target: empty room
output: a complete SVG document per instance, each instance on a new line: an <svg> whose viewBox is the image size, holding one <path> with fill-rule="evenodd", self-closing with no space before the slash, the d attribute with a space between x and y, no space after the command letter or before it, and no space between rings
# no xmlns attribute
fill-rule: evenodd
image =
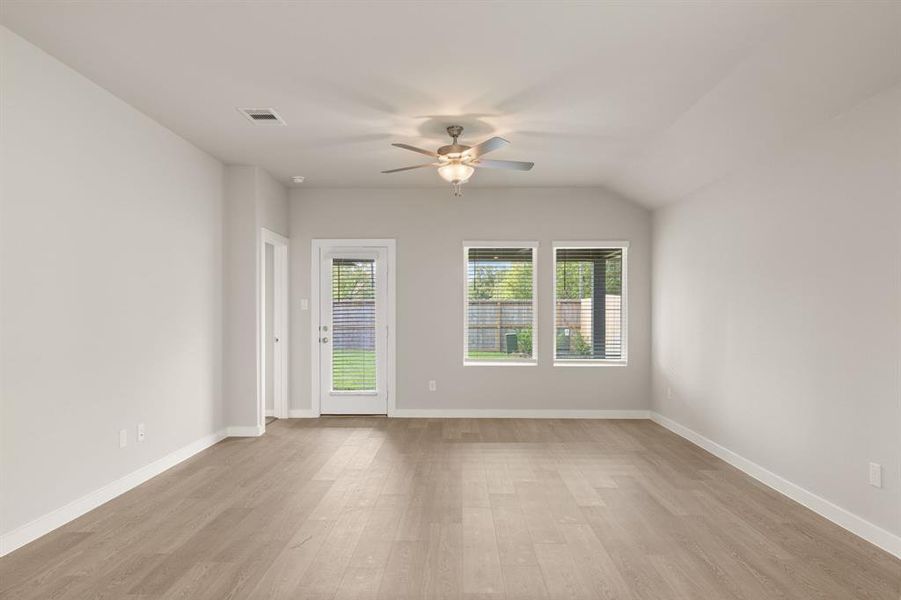
<svg viewBox="0 0 901 600"><path fill-rule="evenodd" d="M731 0L539 1L1 0L0 5L0 600L415 600L901 600L901 0Z"/></svg>

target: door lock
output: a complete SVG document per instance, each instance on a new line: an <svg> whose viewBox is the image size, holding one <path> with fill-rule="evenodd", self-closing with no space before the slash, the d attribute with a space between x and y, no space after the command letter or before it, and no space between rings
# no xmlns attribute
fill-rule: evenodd
<svg viewBox="0 0 901 600"><path fill-rule="evenodd" d="M329 337L325 337L321 338L321 340L322 343L327 343L329 341L328 338Z"/></svg>

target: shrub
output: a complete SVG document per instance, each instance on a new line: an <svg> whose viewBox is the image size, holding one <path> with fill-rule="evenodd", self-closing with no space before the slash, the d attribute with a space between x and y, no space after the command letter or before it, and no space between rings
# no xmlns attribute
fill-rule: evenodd
<svg viewBox="0 0 901 600"><path fill-rule="evenodd" d="M589 356L591 353L591 346L587 340L577 331L573 331L571 337L571 351L576 354L584 356Z"/></svg>
<svg viewBox="0 0 901 600"><path fill-rule="evenodd" d="M532 329L522 329L517 331L517 340L518 352L531 356L532 352Z"/></svg>
<svg viewBox="0 0 901 600"><path fill-rule="evenodd" d="M565 352L569 350L570 346L570 341L568 337L565 333L565 329L558 329L556 340L556 348L561 351Z"/></svg>

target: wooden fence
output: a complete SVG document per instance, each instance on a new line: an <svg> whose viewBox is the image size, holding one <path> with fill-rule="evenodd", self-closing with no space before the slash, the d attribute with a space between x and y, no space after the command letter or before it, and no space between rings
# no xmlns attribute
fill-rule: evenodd
<svg viewBox="0 0 901 600"><path fill-rule="evenodd" d="M469 305L468 333L470 350L507 352L506 334L532 328L532 302L528 300L471 300ZM590 342L592 335L592 299L557 299L557 321L555 325L556 332L565 331L566 337L572 337L577 332L583 339ZM621 320L620 315L621 295L606 295L606 323L605 336L608 348L616 354L621 345Z"/></svg>

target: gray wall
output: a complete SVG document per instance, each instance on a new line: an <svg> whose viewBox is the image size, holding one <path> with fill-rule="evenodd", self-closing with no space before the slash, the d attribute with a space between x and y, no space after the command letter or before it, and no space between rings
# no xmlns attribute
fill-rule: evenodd
<svg viewBox="0 0 901 600"><path fill-rule="evenodd" d="M224 312L223 393L226 421L228 425L253 427L257 425L257 373L256 308L257 304L256 187L256 167L231 165L226 170L225 203Z"/></svg>
<svg viewBox="0 0 901 600"><path fill-rule="evenodd" d="M256 427L259 385L258 367L260 355L258 346L260 321L257 308L259 300L261 242L260 229L264 227L284 236L288 236L288 200L287 189L264 170L256 166L231 165L226 168L225 204L226 208L225 231L226 252L225 257L224 369L225 387L224 393L227 424L234 427Z"/></svg>
<svg viewBox="0 0 901 600"><path fill-rule="evenodd" d="M221 430L222 232L223 167L220 163L17 36L1 27L2 193L0 208L0 325L2 344L0 355L0 532L7 533L197 440ZM146 442L136 443L136 424L146 424ZM128 430L129 446L119 449L118 430Z"/></svg>
<svg viewBox="0 0 901 600"><path fill-rule="evenodd" d="M454 198L449 187L423 189L292 189L290 206L291 332L290 404L292 409L310 409L310 313L299 310L299 299L310 298L310 255L312 238L397 238L397 406L401 409L605 409L643 410L649 408L650 314L650 215L645 209L602 190L586 188L546 189L466 189L464 198ZM555 240L622 240L631 241L629 272L630 360L628 367L562 368L552 366L553 327L551 314L552 292L551 242ZM541 244L538 261L539 367L462 367L463 270L461 245L464 240L538 240ZM437 380L438 392L426 390L429 379Z"/></svg>
<svg viewBox="0 0 901 600"><path fill-rule="evenodd" d="M862 104L805 137L771 153L767 163L753 165L680 204L655 213L654 254L654 410L886 530L901 534L901 295L901 88L897 87ZM868 486L867 469L870 461L884 465L884 489Z"/></svg>

